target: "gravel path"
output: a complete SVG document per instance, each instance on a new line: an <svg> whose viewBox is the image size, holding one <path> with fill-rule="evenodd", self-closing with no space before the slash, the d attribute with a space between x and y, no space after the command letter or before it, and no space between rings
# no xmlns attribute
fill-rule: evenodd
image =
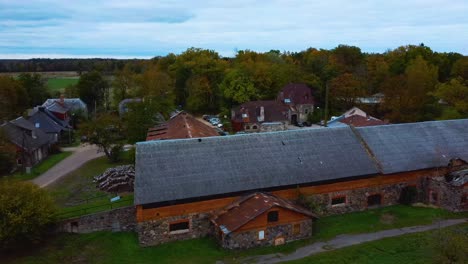
<svg viewBox="0 0 468 264"><path fill-rule="evenodd" d="M75 170L82 166L86 162L99 157L104 156L104 152L98 152L98 148L93 145L86 145L78 147L66 149L69 151L75 151L70 156L58 163L53 167L44 173L33 180L32 182L36 184L40 187L45 187L49 185L58 179Z"/></svg>
<svg viewBox="0 0 468 264"><path fill-rule="evenodd" d="M299 248L293 253L286 255L280 253L274 254L255 256L246 258L241 261L243 263L276 263L301 259L317 253L324 252L349 246L390 237L400 236L401 235L427 231L450 226L467 222L468 219L451 219L447 220L444 220L428 225L408 227L386 230L372 233L368 233L352 235L341 235L325 242L318 242Z"/></svg>

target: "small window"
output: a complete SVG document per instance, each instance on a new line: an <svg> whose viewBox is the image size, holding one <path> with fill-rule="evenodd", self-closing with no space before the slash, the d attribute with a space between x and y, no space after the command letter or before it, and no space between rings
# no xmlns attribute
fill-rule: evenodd
<svg viewBox="0 0 468 264"><path fill-rule="evenodd" d="M305 109L305 114L308 114L309 113L309 109Z"/></svg>
<svg viewBox="0 0 468 264"><path fill-rule="evenodd" d="M169 226L169 230L170 232L183 231L188 231L189 229L189 222L188 220L184 220L184 221L172 223Z"/></svg>
<svg viewBox="0 0 468 264"><path fill-rule="evenodd" d="M300 223L296 223L298 224L293 224L293 234L296 235L300 234L301 230L300 229Z"/></svg>
<svg viewBox="0 0 468 264"><path fill-rule="evenodd" d="M438 201L438 193L434 191L430 191L430 202L433 203L437 203Z"/></svg>
<svg viewBox="0 0 468 264"><path fill-rule="evenodd" d="M248 130L250 129L250 126L246 126L245 129Z"/></svg>
<svg viewBox="0 0 468 264"><path fill-rule="evenodd" d="M253 129L257 129L258 128L255 124L252 128Z"/></svg>
<svg viewBox="0 0 468 264"><path fill-rule="evenodd" d="M367 201L368 206L370 207L374 206L378 206L382 204L381 203L382 198L381 194L376 194L368 196Z"/></svg>
<svg viewBox="0 0 468 264"><path fill-rule="evenodd" d="M467 194L464 194L461 198L461 204L463 205L467 205L468 203L468 198L467 200L468 196Z"/></svg>
<svg viewBox="0 0 468 264"><path fill-rule="evenodd" d="M277 211L272 211L268 213L267 220L269 222L277 222L279 219L279 212Z"/></svg>
<svg viewBox="0 0 468 264"><path fill-rule="evenodd" d="M17 159L16 161L18 166L19 164L21 167L22 163L22 160L21 159Z"/></svg>
<svg viewBox="0 0 468 264"><path fill-rule="evenodd" d="M264 230L262 230L258 232L258 239L261 240L265 239L265 234Z"/></svg>
<svg viewBox="0 0 468 264"><path fill-rule="evenodd" d="M336 197L332 198L331 203L332 206L341 205L347 204L346 203L346 196L338 196L340 197Z"/></svg>

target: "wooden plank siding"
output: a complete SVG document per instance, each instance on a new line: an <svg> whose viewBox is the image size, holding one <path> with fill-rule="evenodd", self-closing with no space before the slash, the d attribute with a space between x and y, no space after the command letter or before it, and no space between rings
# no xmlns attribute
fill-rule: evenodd
<svg viewBox="0 0 468 264"><path fill-rule="evenodd" d="M296 188L292 188L281 190L271 192L272 194L288 200L292 200L297 199L299 193L306 195L321 194L371 187L382 186L394 184L404 183L412 185L416 184L422 177L443 175L446 171L445 167L440 169L430 169L408 172L386 175L379 175L364 179L353 180L321 185ZM204 201L195 202L168 206L164 206L156 208L143 209L141 205L137 206L137 221L140 222L159 219L173 216L197 213L205 213L220 209L226 206L240 198L238 195L232 197L215 199Z"/></svg>
<svg viewBox="0 0 468 264"><path fill-rule="evenodd" d="M279 225L291 224L305 220L310 219L310 217L303 214L286 209L284 208L274 207L269 210L263 213L243 226L233 232L240 232L248 230L253 230L257 229L260 230L264 230L268 227ZM278 221L269 223L267 220L267 216L269 211L278 211Z"/></svg>

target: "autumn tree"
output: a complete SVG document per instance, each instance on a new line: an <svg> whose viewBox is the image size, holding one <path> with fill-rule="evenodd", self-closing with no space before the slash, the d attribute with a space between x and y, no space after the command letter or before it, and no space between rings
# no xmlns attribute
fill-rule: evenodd
<svg viewBox="0 0 468 264"><path fill-rule="evenodd" d="M5 175L11 172L15 165L16 159L16 148L8 139L6 135L4 130L0 127L0 175Z"/></svg>
<svg viewBox="0 0 468 264"><path fill-rule="evenodd" d="M44 235L55 220L54 216L55 210L54 202L45 190L40 188L34 184L29 182L0 180L0 214L1 218L0 225L0 250L8 250L14 248L24 247L26 243L35 242L39 242Z"/></svg>
<svg viewBox="0 0 468 264"><path fill-rule="evenodd" d="M331 80L329 85L331 102L334 107L343 110L349 109L353 107L356 103L358 98L364 95L364 90L360 81L354 75L349 73L345 73Z"/></svg>
<svg viewBox="0 0 468 264"><path fill-rule="evenodd" d="M100 151L103 151L108 159L112 162L115 162L119 160L120 156L119 157L125 138L125 130L123 124L118 116L111 114L103 113L100 114L94 119L82 124L80 127L80 131L82 135L86 137L89 143L93 144L99 147Z"/></svg>
<svg viewBox="0 0 468 264"><path fill-rule="evenodd" d="M257 92L253 83L248 75L243 71L239 69L234 69L228 72L220 86L222 91L225 98L237 104L241 104L258 98Z"/></svg>
<svg viewBox="0 0 468 264"><path fill-rule="evenodd" d="M468 81L468 57L463 57L456 61L453 65L451 73L453 77L459 77L465 80L466 81Z"/></svg>
<svg viewBox="0 0 468 264"><path fill-rule="evenodd" d="M131 97L132 94L134 94L134 90L136 86L135 83L135 74L128 65L123 68L125 69L120 70L115 73L115 77L112 83L112 97L115 105L118 105L118 103L127 98Z"/></svg>

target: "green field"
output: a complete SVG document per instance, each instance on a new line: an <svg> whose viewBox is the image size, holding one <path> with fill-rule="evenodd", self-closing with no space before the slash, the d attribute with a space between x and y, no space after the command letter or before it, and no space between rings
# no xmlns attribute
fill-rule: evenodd
<svg viewBox="0 0 468 264"><path fill-rule="evenodd" d="M51 78L47 80L47 86L49 90L51 93L58 92L63 92L66 87L68 86L77 84L79 79L77 78L62 78L59 77L55 78Z"/></svg>
<svg viewBox="0 0 468 264"><path fill-rule="evenodd" d="M276 247L266 247L240 251L230 251L220 248L214 239L208 238L180 241L164 244L159 246L142 248L138 244L138 239L136 233L126 233L98 232L87 234L62 234L49 239L39 247L31 251L22 250L20 256L11 257L5 262L18 263L182 263L214 263L218 260L222 260L225 264L242 262L245 257L259 255L275 253L288 253L306 244L329 239L339 234L368 232L410 225L429 223L437 219L447 218L466 217L468 214L453 214L440 209L424 208L416 208L405 206L392 206L390 207L343 215L324 217L318 220L314 237L307 240L299 241ZM428 263L431 257L431 251L434 231L408 235L376 241L310 257L297 263L314 263L320 259L320 263ZM387 221L390 214L394 215L393 222ZM366 225L370 225L370 229L362 228ZM468 228L468 223L461 226Z"/></svg>

